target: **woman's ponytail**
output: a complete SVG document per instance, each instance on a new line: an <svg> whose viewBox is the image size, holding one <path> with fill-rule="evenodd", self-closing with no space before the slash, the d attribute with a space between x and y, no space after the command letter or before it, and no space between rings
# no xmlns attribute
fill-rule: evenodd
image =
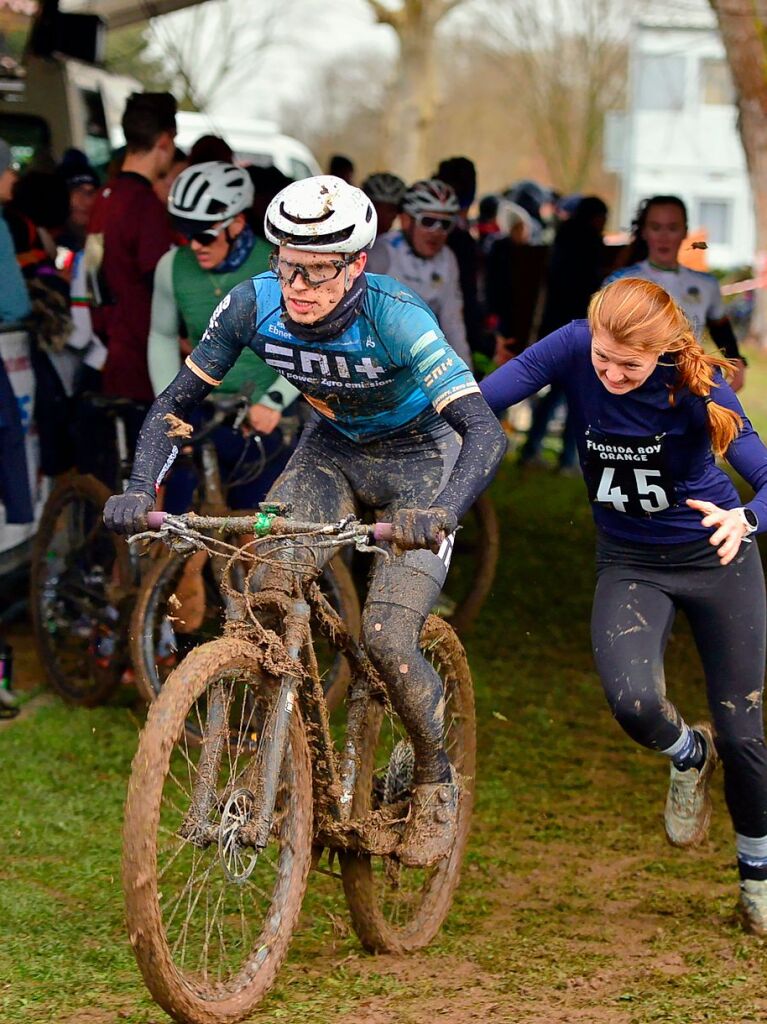
<svg viewBox="0 0 767 1024"><path fill-rule="evenodd" d="M678 383L671 397L672 405L677 391L685 387L692 393L703 398L705 402L712 450L716 456L724 456L730 445L738 435L743 425L742 417L736 412L717 403L711 395L716 386L714 382L714 368L718 366L724 371L733 369L728 360L704 352L690 329L680 340L684 343L675 353L679 377Z"/></svg>

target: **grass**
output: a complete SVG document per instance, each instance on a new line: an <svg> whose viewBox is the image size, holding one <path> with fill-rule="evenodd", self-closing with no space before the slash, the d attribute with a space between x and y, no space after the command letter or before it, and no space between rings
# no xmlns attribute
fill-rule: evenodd
<svg viewBox="0 0 767 1024"><path fill-rule="evenodd" d="M467 646L476 684L479 733L478 797L471 846L453 911L433 947L411 958L367 957L350 931L339 883L315 873L288 961L254 1021L313 1021L317 1024L420 1024L427 1021L589 1022L689 1024L767 1021L765 944L741 932L732 914L736 893L733 840L718 781L710 844L696 852L673 851L664 841L660 817L664 792L665 764L626 739L609 716L592 664L587 635L593 576L593 532L581 482L544 474L522 477L507 463L493 491L504 528L503 563L491 601ZM146 1024L166 1019L146 994L125 935L119 874L121 811L139 721L125 706L76 711L54 702L0 732L4 826L0 843L0 1020L5 1024ZM670 692L690 720L705 712L702 675L687 629L680 624L669 645L667 672ZM767 427L767 358L756 354L745 399L755 423Z"/></svg>

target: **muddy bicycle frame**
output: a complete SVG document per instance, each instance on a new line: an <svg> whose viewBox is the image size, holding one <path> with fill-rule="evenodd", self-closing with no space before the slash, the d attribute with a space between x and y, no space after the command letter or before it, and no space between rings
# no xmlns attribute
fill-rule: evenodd
<svg viewBox="0 0 767 1024"><path fill-rule="evenodd" d="M279 689L269 713L268 726L261 733L257 755L262 770L247 824L237 829L237 845L262 850L268 843L278 791L280 771L287 747L289 726L295 704L299 702L313 754L314 808L322 807L315 842L344 850L367 850L361 821L352 826L352 801L357 781L361 732L364 726L368 695L385 696L385 688L365 652L315 584L321 569L281 567L277 570L286 586L248 594L228 592L224 635L231 634L233 625L247 637L248 632L259 628L255 620L248 624L247 603L277 611L285 627L281 645L293 665L305 664L306 673L284 672L279 678ZM382 551L369 543L391 539L391 524L366 525L346 520L334 526L297 522L271 512L248 515L216 517L191 514L174 518L160 511L148 514L148 527L182 537L185 526L196 532L212 530L231 535L256 534L258 538L310 535L305 544L325 549L354 544L363 550ZM189 841L205 846L219 842L220 826L208 824L217 796L211 781L229 738L228 705L222 683L211 690L197 778L181 832ZM312 641L311 613L314 609L321 627L336 648L345 654L353 668L353 683L347 698L348 726L340 763L336 768L336 747L330 731L328 711ZM386 837L377 830L376 853L392 852L399 838L392 833L389 851L381 848Z"/></svg>

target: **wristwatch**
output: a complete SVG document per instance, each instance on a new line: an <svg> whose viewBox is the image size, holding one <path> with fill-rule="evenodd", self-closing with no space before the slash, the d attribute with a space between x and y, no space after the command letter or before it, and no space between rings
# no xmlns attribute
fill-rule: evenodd
<svg viewBox="0 0 767 1024"><path fill-rule="evenodd" d="M758 529L759 523L758 517L752 509L745 507L741 507L737 509L746 526L746 537Z"/></svg>

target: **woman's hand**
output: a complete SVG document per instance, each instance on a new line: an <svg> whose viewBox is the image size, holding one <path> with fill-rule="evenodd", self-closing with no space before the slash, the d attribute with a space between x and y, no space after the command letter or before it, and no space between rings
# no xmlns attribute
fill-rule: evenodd
<svg viewBox="0 0 767 1024"><path fill-rule="evenodd" d="M732 359L734 368L731 376L729 382L732 389L736 393L743 388L745 381L745 374L746 366L742 359Z"/></svg>
<svg viewBox="0 0 767 1024"><path fill-rule="evenodd" d="M709 538L711 544L717 547L717 553L722 565L727 565L734 559L738 552L742 541L748 532L748 528L739 509L726 510L719 507L710 502L691 499L687 499L686 504L703 514L702 525L706 527L718 527Z"/></svg>

